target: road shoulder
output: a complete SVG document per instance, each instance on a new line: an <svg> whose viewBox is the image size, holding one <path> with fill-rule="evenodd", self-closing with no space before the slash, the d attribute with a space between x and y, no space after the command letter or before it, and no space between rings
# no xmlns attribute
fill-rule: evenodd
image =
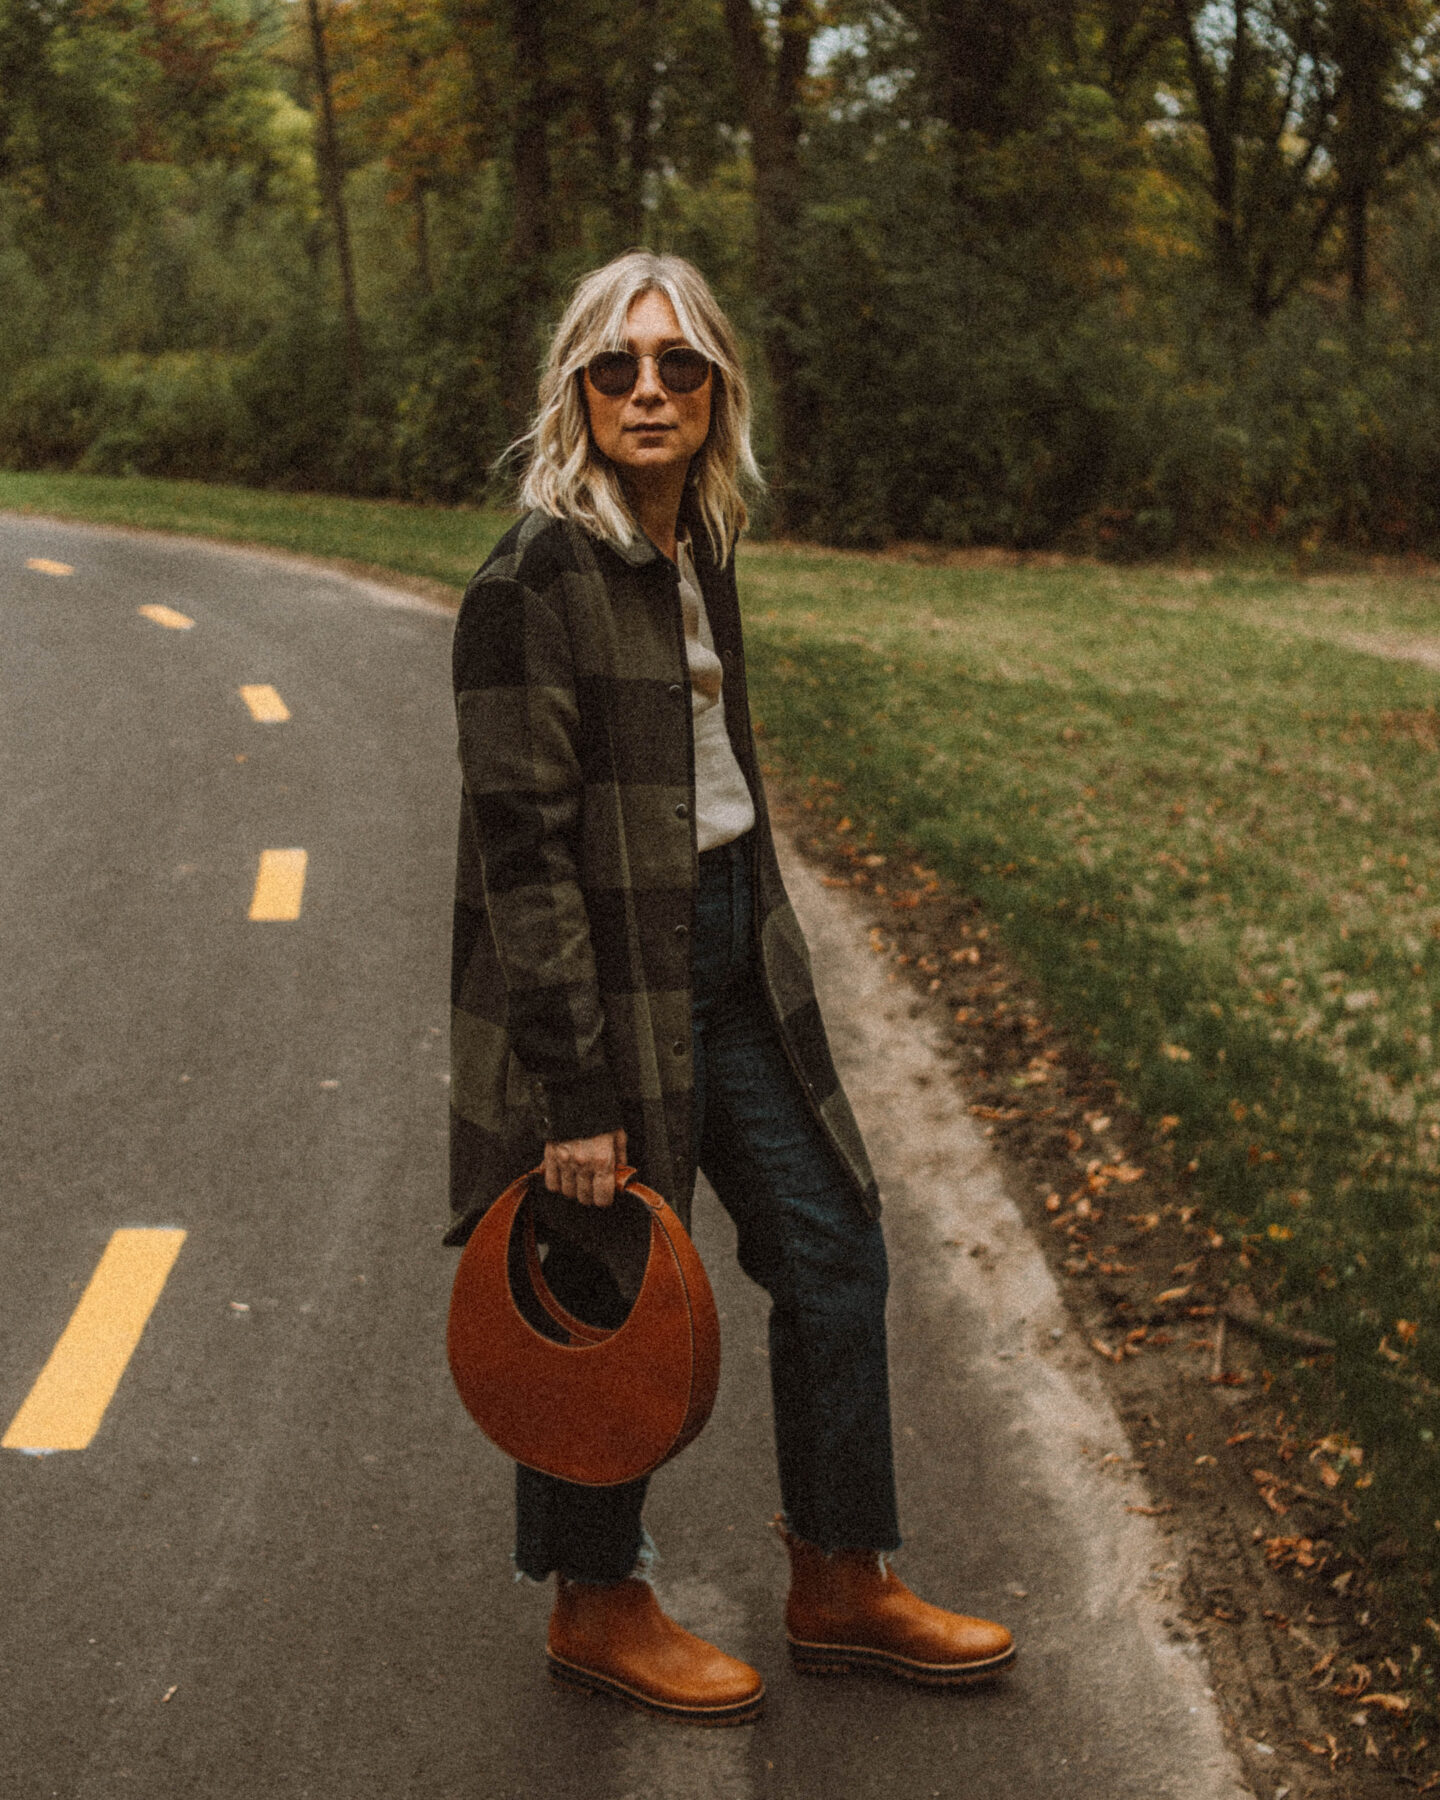
<svg viewBox="0 0 1440 1800"><path fill-rule="evenodd" d="M836 1058L875 1161L883 1192L901 1305L936 1316L957 1300L963 1315L968 1409L1030 1448L1031 1503L1049 1522L1051 1555L1073 1583L1065 1618L1046 1611L1043 1597L1015 1590L1017 1633L1032 1656L1068 1655L1085 1663L1094 1707L1135 1737L1135 1755L1155 1763L1155 1791L1201 1800L1230 1800L1248 1790L1193 1634L1175 1627L1181 1564L1176 1543L1156 1517L1128 1451L1125 1432L1038 1250L916 996L867 945L868 920L860 902L824 887L817 872L781 837L785 877L808 940Z"/></svg>

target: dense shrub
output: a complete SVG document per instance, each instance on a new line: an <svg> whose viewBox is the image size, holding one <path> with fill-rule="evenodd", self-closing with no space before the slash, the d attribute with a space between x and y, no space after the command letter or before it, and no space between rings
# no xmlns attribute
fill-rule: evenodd
<svg viewBox="0 0 1440 1800"><path fill-rule="evenodd" d="M96 358L68 356L33 363L21 370L0 405L0 456L7 466L24 469L64 469L74 467L106 425L109 388L105 370Z"/></svg>
<svg viewBox="0 0 1440 1800"><path fill-rule="evenodd" d="M168 353L151 359L125 358L106 366L106 390L101 427L75 465L83 472L105 474L138 474L216 480L232 476L247 439L251 422L235 390L233 359L205 353Z"/></svg>
<svg viewBox="0 0 1440 1800"><path fill-rule="evenodd" d="M249 417L248 439L235 475L262 485L319 488L334 486L350 408L343 331L339 320L305 308L284 319L237 368L236 389Z"/></svg>
<svg viewBox="0 0 1440 1800"><path fill-rule="evenodd" d="M991 246L936 241L931 226L947 201L940 167L904 190L895 170L836 157L805 220L799 250L813 302L795 346L808 425L785 473L791 527L826 543L869 547L897 539L1081 548L1119 557L1270 540L1310 551L1327 544L1386 551L1440 544L1440 353L1425 305L1375 307L1366 333L1356 334L1325 295L1300 296L1262 331L1233 317L1198 280L1191 291L1137 297L1105 283L1047 283L1041 246L1017 238L998 257ZM22 365L0 400L0 460L12 466L177 476L457 503L492 491L488 470L513 428L500 398L511 322L494 256L458 260L455 277L421 304L379 304L366 322L364 389L352 397L343 331L335 313L305 294L250 348L123 356L59 355ZM739 268L725 297L749 331L754 365L758 322ZM677 248L705 250L704 220L676 219ZM762 448L768 433L765 372L757 366Z"/></svg>
<svg viewBox="0 0 1440 1800"><path fill-rule="evenodd" d="M441 343L408 366L396 403L390 450L393 488L404 497L453 503L480 499L488 487L488 467L505 445L505 424L496 372L481 356L460 346Z"/></svg>

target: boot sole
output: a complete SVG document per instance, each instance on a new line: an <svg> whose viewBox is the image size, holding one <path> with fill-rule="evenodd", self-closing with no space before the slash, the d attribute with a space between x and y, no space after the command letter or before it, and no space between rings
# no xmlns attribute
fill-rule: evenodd
<svg viewBox="0 0 1440 1800"><path fill-rule="evenodd" d="M984 1682L1000 1674L1017 1660L1015 1645L996 1656L965 1664L929 1664L866 1646L818 1644L788 1639L793 1665L798 1673L809 1675L839 1675L859 1673L881 1673L910 1682L934 1687L958 1687Z"/></svg>
<svg viewBox="0 0 1440 1800"><path fill-rule="evenodd" d="M691 1706L660 1700L613 1678L567 1662L547 1650L547 1661L550 1678L556 1685L576 1691L616 1699L637 1709L692 1724L719 1727L747 1724L760 1715L764 1705L765 1691L763 1684L756 1694L722 1707Z"/></svg>

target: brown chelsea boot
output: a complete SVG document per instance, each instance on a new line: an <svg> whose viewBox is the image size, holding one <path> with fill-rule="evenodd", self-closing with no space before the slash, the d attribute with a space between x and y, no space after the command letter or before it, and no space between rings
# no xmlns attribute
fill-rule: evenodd
<svg viewBox="0 0 1440 1800"><path fill-rule="evenodd" d="M873 1670L927 1685L952 1686L986 1680L1014 1662L1016 1653L1010 1631L996 1623L951 1612L921 1600L889 1568L881 1553L856 1548L828 1554L790 1534L778 1518L775 1523L790 1556L791 1582L786 1611L787 1631L794 1665L800 1673L826 1674Z"/></svg>
<svg viewBox="0 0 1440 1800"><path fill-rule="evenodd" d="M742 1724L758 1716L766 1693L759 1672L681 1628L662 1611L650 1583L636 1576L608 1586L575 1582L556 1575L557 1593L548 1633L547 1656L551 1678L564 1685L621 1699L634 1706L687 1722L712 1725Z"/></svg>

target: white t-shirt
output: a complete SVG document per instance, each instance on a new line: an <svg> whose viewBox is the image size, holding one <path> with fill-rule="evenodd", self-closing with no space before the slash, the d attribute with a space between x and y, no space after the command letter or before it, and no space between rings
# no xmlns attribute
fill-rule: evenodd
<svg viewBox="0 0 1440 1800"><path fill-rule="evenodd" d="M677 561L692 697L695 758L697 843L700 852L734 840L755 825L753 798L730 743L721 702L723 671L714 644L688 541L677 544Z"/></svg>

